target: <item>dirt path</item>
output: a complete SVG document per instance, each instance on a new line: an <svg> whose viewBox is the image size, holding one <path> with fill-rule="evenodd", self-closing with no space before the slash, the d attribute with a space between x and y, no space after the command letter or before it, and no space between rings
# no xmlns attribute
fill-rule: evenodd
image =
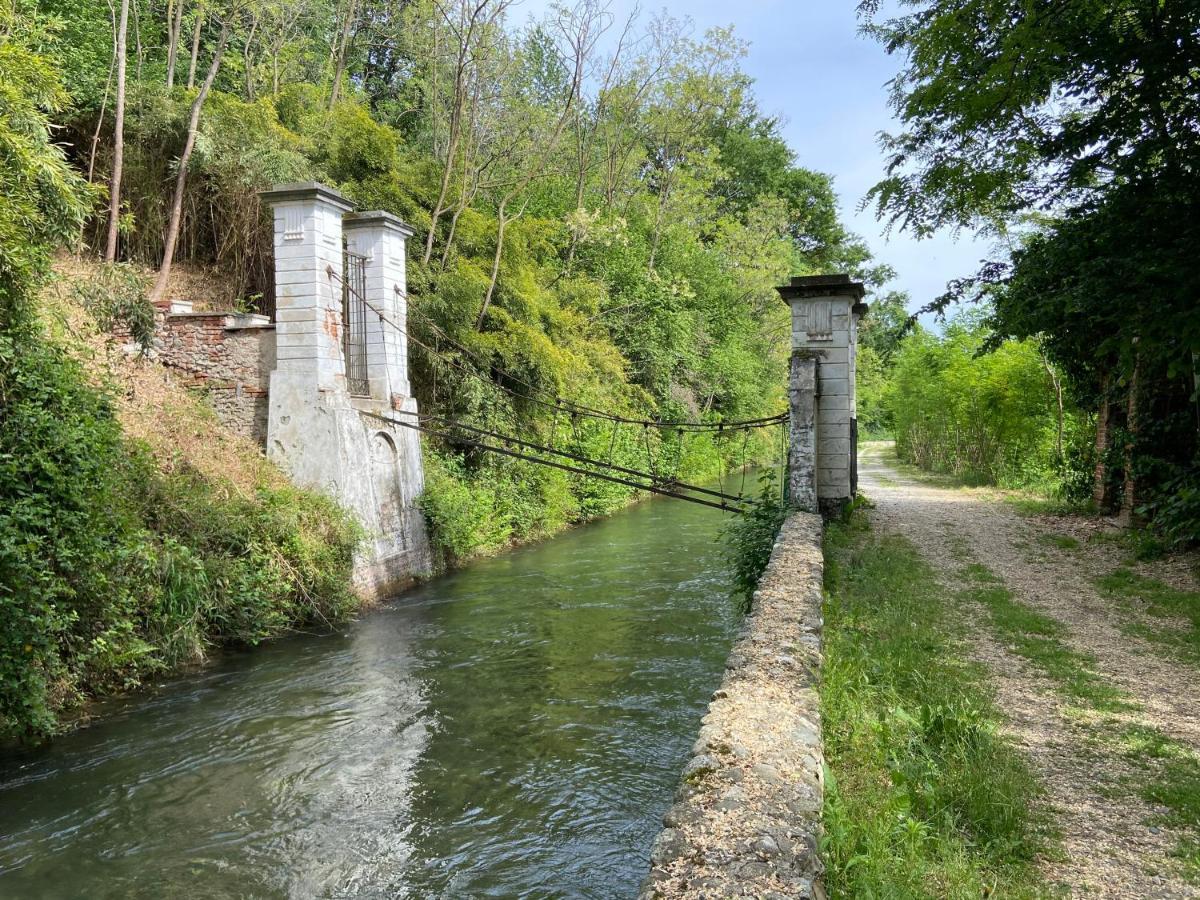
<svg viewBox="0 0 1200 900"><path fill-rule="evenodd" d="M1096 658L1096 674L1125 693L1142 708L1121 717L1156 729L1200 751L1200 673L1121 631L1117 623L1128 613L1096 590L1092 580L1122 565L1123 553L1113 544L1087 543L1068 550L1042 538L1057 533L1047 521L1019 516L1009 507L976 491L940 487L903 475L886 461L887 445L866 445L860 458L861 490L876 504L870 515L876 527L905 536L919 548L948 587L961 586L964 565L982 563L1005 583L1015 600L1065 625L1064 644ZM998 703L1008 718L1011 731L1041 779L1063 839L1066 858L1043 863L1047 878L1066 887L1071 897L1171 898L1200 897L1200 891L1174 876L1177 865L1169 856L1180 835L1154 823L1155 810L1126 787L1136 774L1129 761L1097 732L1113 715L1081 715L1034 666L997 640L983 607L970 603L964 612L976 623L974 652L993 674Z"/></svg>

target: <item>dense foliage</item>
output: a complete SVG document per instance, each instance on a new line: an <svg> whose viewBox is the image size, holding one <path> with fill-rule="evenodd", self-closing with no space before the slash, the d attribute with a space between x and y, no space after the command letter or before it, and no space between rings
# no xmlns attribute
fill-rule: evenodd
<svg viewBox="0 0 1200 900"><path fill-rule="evenodd" d="M59 715L86 695L129 686L148 673L201 657L211 642L226 639L253 642L297 624L344 616L353 605L347 581L357 534L341 512L321 498L268 484L251 498L185 469L165 471L122 435L109 395L93 387L78 361L45 335L34 301L47 274L52 245L77 238L89 194L51 141L48 116L66 99L48 61L33 48L49 35L0 7L0 249L0 623L0 738L43 735L56 729ZM127 292L102 305L103 282L87 289L96 309L143 327L147 318Z"/></svg>
<svg viewBox="0 0 1200 900"><path fill-rule="evenodd" d="M1047 5L1018 0L906 0L907 13L884 22L877 19L878 2L861 3L868 29L906 61L893 86L893 105L906 129L883 142L892 155L889 174L873 191L881 214L920 235L942 226L984 227L998 233L1016 231L1012 256L990 262L974 277L958 281L929 308L941 310L957 299L990 299L995 337L1035 338L1065 379L1080 409L1094 416L1093 498L1102 509L1117 507L1126 518L1143 513L1176 541L1194 541L1200 534L1200 361L1200 285L1195 264L1200 151L1200 7L1189 0L1068 0Z"/></svg>
<svg viewBox="0 0 1200 900"><path fill-rule="evenodd" d="M950 473L975 482L1038 488L1051 491L1062 490L1066 478L1078 489L1079 451L1086 453L1090 431L1069 402L1065 401L1060 433L1053 371L1033 341L1005 341L988 352L982 352L992 334L977 316L961 316L949 323L940 336L919 327L902 342L894 360L887 401L899 456L928 470Z"/></svg>
<svg viewBox="0 0 1200 900"><path fill-rule="evenodd" d="M767 472L760 476L757 503L746 513L732 519L724 528L725 552L735 589L743 612L750 609L753 593L770 560L776 538L787 514L787 506L774 472Z"/></svg>
<svg viewBox="0 0 1200 900"><path fill-rule="evenodd" d="M230 283L230 300L271 296L271 231L255 193L275 182L317 179L336 185L364 208L385 208L414 224L409 270L413 387L425 411L545 440L570 428L575 446L628 466L698 480L777 452L777 434L755 435L751 442L632 429L614 436L605 422L567 422L527 396L560 397L634 418L717 422L759 417L782 410L788 336L786 313L773 288L790 274L846 268L876 284L889 275L839 223L830 177L799 167L773 119L760 113L739 62L746 46L726 29L697 37L669 16L619 21L597 0L552 6L542 18L518 25L504 0L311 0L285 5L133 1L137 34L131 40L118 258L153 265L162 259L172 204L168 190L186 141L189 110L204 72L219 64L188 165L176 259L217 266ZM425 504L439 549L452 560L545 533L629 501L629 490L482 454L445 440L430 447L431 473ZM42 0L38 11L57 25L43 43L61 62L72 103L62 116L70 160L97 182L107 177L113 158L113 17L104 3ZM99 247L108 226L107 211L97 209L83 230L86 242Z"/></svg>

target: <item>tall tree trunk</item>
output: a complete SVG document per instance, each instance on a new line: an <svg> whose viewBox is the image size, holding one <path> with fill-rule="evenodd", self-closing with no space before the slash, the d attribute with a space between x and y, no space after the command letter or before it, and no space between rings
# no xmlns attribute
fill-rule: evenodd
<svg viewBox="0 0 1200 900"><path fill-rule="evenodd" d="M229 34L230 27L227 20L222 26L219 40L207 75L191 107L187 137L178 165L178 170L164 247L163 259L154 285L150 295L151 302L157 303L162 300L166 292L175 250L178 241L187 174L187 167L194 147L203 105L219 70Z"/></svg>
<svg viewBox="0 0 1200 900"><path fill-rule="evenodd" d="M252 51L254 37L260 21L260 13L255 13L251 26L244 44L243 55L246 83L246 98L248 102L253 102L254 98L253 56Z"/></svg>
<svg viewBox="0 0 1200 900"><path fill-rule="evenodd" d="M182 27L182 19L184 0L168 0L168 45L166 85L169 92L173 87L178 55L180 34Z"/></svg>
<svg viewBox="0 0 1200 900"><path fill-rule="evenodd" d="M136 83L142 84L142 74L144 59L144 50L141 38L139 7L137 3L134 3L131 10L133 21L137 63L136 70Z"/></svg>
<svg viewBox="0 0 1200 900"><path fill-rule="evenodd" d="M435 235L441 214L445 211L444 206L447 197L453 164L453 156L456 151L457 136L453 134L455 127L454 123L458 116L457 112L452 116L452 138L448 148L447 159L443 171L438 199L431 213L431 219L426 241L422 260L425 265L429 263L432 253Z"/></svg>
<svg viewBox="0 0 1200 900"><path fill-rule="evenodd" d="M655 268L656 259L660 244L663 220L669 187L660 192L655 215L650 252L648 260L648 267L652 272Z"/></svg>
<svg viewBox="0 0 1200 900"><path fill-rule="evenodd" d="M1060 466L1064 463L1064 420L1065 416L1064 401L1064 394L1061 379L1054 370L1047 356L1042 352L1041 357L1045 369L1055 392L1057 407L1056 458Z"/></svg>
<svg viewBox="0 0 1200 900"><path fill-rule="evenodd" d="M120 217L124 140L123 134L125 106L127 34L129 13L129 0L122 0L116 42L116 54L117 68L116 81L113 166L110 180L109 221L104 261L111 263L116 259Z"/></svg>
<svg viewBox="0 0 1200 900"><path fill-rule="evenodd" d="M482 331L484 322L497 285L499 269L502 257L505 231L507 223L506 208L509 198L505 197L498 206L498 217L497 240L489 285L482 305L476 321L476 331Z"/></svg>
<svg viewBox="0 0 1200 900"><path fill-rule="evenodd" d="M113 37L113 46L108 74L96 125L91 141L87 174L87 182L92 184L94 173L96 155L101 131L114 76L117 58L117 30L116 11L110 0L109 4L111 29Z"/></svg>
<svg viewBox="0 0 1200 900"><path fill-rule="evenodd" d="M332 110L339 98L340 84L345 71L349 46L351 37L350 35L357 10L357 0L349 0L346 16L344 20L335 56L335 67L329 102L329 109Z"/></svg>
<svg viewBox="0 0 1200 900"><path fill-rule="evenodd" d="M189 90L193 88L195 84L195 76L197 69L199 53L201 33L204 17L203 10L197 10L193 28L193 33L191 43L189 69L188 73L187 86Z"/></svg>
<svg viewBox="0 0 1200 900"><path fill-rule="evenodd" d="M1110 376L1105 375L1101 385L1101 398L1097 418L1095 442L1095 465L1093 475L1093 501L1098 511L1104 512L1110 507L1111 501L1108 483L1107 457L1111 440Z"/></svg>
<svg viewBox="0 0 1200 900"><path fill-rule="evenodd" d="M1197 431L1200 435L1200 355L1196 351L1192 351L1191 356L1193 368L1193 395L1195 399L1194 405L1196 414L1197 426Z"/></svg>
<svg viewBox="0 0 1200 900"><path fill-rule="evenodd" d="M1137 481L1134 471L1134 452L1139 429L1138 415L1139 407L1139 377L1140 359L1135 356L1134 366L1129 385L1126 412L1126 424L1127 438L1123 449L1124 475L1121 507L1118 518L1123 525L1128 526L1133 524L1137 503Z"/></svg>

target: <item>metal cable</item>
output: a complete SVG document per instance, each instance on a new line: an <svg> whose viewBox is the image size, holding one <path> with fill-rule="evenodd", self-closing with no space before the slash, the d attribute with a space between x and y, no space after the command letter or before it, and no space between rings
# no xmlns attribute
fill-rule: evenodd
<svg viewBox="0 0 1200 900"><path fill-rule="evenodd" d="M568 401L536 388L499 366L489 365L489 369L537 394L554 398L550 400L520 393L452 360L449 356L431 347L417 338L407 329L385 314L367 299L364 303L384 322L393 326L408 339L428 352L444 359L453 367L491 387L518 399L552 409L574 412L585 417L613 422L659 428L677 428L700 432L739 427L770 427L784 420L787 413L736 422L715 423L662 421L632 418L585 406ZM474 353L448 335L420 310L413 306L413 311L423 319L439 337L463 355L479 363ZM344 284L344 278L331 266L327 266L326 273ZM396 294L407 300L407 294L395 285Z"/></svg>

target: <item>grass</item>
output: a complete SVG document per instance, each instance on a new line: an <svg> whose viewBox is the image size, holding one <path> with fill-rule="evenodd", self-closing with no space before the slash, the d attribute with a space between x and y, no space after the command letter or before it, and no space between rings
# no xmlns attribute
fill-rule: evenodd
<svg viewBox="0 0 1200 900"><path fill-rule="evenodd" d="M950 600L912 545L900 537L871 535L857 516L846 524L831 526L827 533L827 590L822 705L828 773L823 850L831 898L999 897L1026 898L1053 896L1034 872L1034 861L1053 846L1048 825L1034 803L1040 789L1018 750L1000 733L1000 717L989 694L984 673L964 657L960 624L951 611Z"/></svg>
<svg viewBox="0 0 1200 900"><path fill-rule="evenodd" d="M1011 592L995 574L981 564L973 563L964 568L963 575L969 585L962 593L964 598L980 603L987 609L994 632L1014 652L1032 663L1057 685L1067 697L1101 711L1128 711L1137 707L1123 693L1096 673L1094 657L1068 647L1063 639L1067 629L1057 620L1036 611L1014 599Z"/></svg>
<svg viewBox="0 0 1200 900"><path fill-rule="evenodd" d="M1181 876L1191 884L1200 884L1200 760L1191 749L1152 727L1135 724L1119 729L1117 740L1123 755L1145 773L1131 786L1146 802L1165 810L1154 822L1184 830L1171 854L1178 862Z"/></svg>
<svg viewBox="0 0 1200 900"><path fill-rule="evenodd" d="M1172 651L1177 656L1190 663L1200 663L1200 592L1179 590L1156 580L1142 576L1127 568L1122 567L1096 580L1097 587L1109 596L1134 604L1149 617L1162 620L1162 626L1158 627L1144 620L1128 624L1126 629Z"/></svg>
<svg viewBox="0 0 1200 900"><path fill-rule="evenodd" d="M1078 550L1081 546L1079 541L1072 536L1053 533L1043 533L1038 535L1037 539L1039 543L1065 551L1071 551Z"/></svg>

